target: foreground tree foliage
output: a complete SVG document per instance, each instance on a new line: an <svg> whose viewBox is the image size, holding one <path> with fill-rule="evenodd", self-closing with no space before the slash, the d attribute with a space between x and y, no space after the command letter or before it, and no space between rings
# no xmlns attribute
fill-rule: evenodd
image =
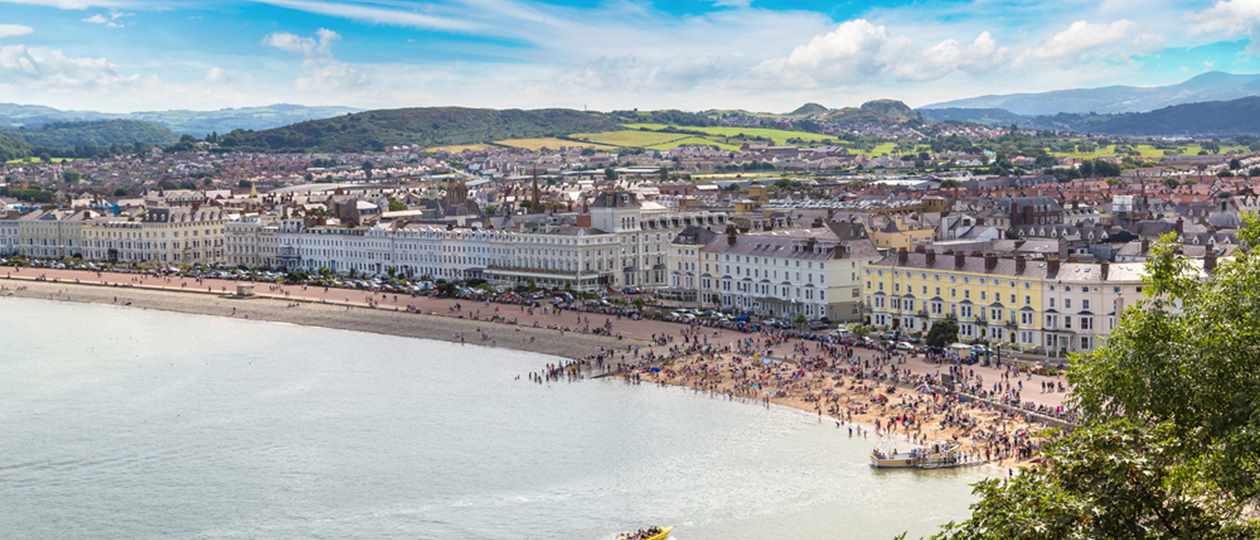
<svg viewBox="0 0 1260 540"><path fill-rule="evenodd" d="M1255 518L1257 497L1260 493L1260 255L1253 248L1240 249L1203 282L1189 261L1179 255L1171 237L1159 242L1147 264L1146 301L1128 308L1103 349L1074 358L1068 376L1074 387L1073 399L1083 415L1082 427L1062 435L1043 451L1043 461L1011 480L990 480L979 483L974 490L980 498L967 521L947 524L937 538L946 539L1183 539L1239 539L1260 537L1260 523ZM1245 216L1240 238L1244 246L1260 246L1260 224L1254 216Z"/></svg>

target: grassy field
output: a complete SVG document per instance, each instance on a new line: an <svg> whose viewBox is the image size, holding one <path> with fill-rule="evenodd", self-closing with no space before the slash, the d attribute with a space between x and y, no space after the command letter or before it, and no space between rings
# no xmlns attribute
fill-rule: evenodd
<svg viewBox="0 0 1260 540"><path fill-rule="evenodd" d="M654 132L652 131L622 130L593 133L582 133L570 135L572 138L599 144L624 147L645 148L666 144L676 140L690 138L684 134Z"/></svg>
<svg viewBox="0 0 1260 540"><path fill-rule="evenodd" d="M1057 158L1065 158L1086 159L1091 160L1106 157L1115 156L1116 145L1109 145L1098 147L1091 151L1082 151L1078 145L1074 151L1068 152L1047 150L1050 155Z"/></svg>
<svg viewBox="0 0 1260 540"><path fill-rule="evenodd" d="M541 138L530 138L508 139L496 141L497 145L526 149L533 150L539 150L544 148L555 150L562 148L584 148L607 149L611 148L610 146L586 142L576 141L547 137Z"/></svg>
<svg viewBox="0 0 1260 540"><path fill-rule="evenodd" d="M882 143L878 143L870 149L865 149L852 147L848 148L851 153L859 155L864 155L870 157L881 157L894 154L896 149L896 143L890 142L884 142Z"/></svg>
<svg viewBox="0 0 1260 540"><path fill-rule="evenodd" d="M430 147L425 149L426 151L435 152L461 153L471 151L475 152L492 148L492 145L476 143L478 144L467 144L449 145Z"/></svg>
<svg viewBox="0 0 1260 540"><path fill-rule="evenodd" d="M739 172L719 173L699 174L690 176L692 179L701 180L714 180L744 178L757 178L780 177L786 175L782 172L768 171L752 171L750 172Z"/></svg>
<svg viewBox="0 0 1260 540"><path fill-rule="evenodd" d="M646 123L634 123L624 125L632 129L665 130L682 130L703 133L714 136L728 138L740 136L757 137L770 139L776 144L786 144L789 139L797 139L809 142L836 142L837 138L833 136L815 133L765 128L723 127L710 126L706 127L688 126L672 126L664 124Z"/></svg>
<svg viewBox="0 0 1260 540"><path fill-rule="evenodd" d="M1131 146L1137 153L1139 158L1149 160L1157 160L1170 155L1197 156L1203 149L1199 143L1193 143L1179 146L1174 149L1159 148L1151 144L1142 143ZM1055 157L1067 157L1079 159L1095 159L1117 155L1117 145L1100 146L1089 152L1079 150L1068 152L1056 152L1047 150L1049 154ZM1221 145L1219 155L1223 155L1233 152L1247 152L1248 148L1241 145Z"/></svg>
<svg viewBox="0 0 1260 540"><path fill-rule="evenodd" d="M685 136L685 137L658 144L653 145L646 147L651 149L664 151L671 150L680 146L689 145L699 145L716 146L722 150L731 151L736 151L740 149L740 145L724 142L718 138L711 138L695 136Z"/></svg>
<svg viewBox="0 0 1260 540"><path fill-rule="evenodd" d="M40 158L33 156L11 160L4 162L9 165L35 164L41 162ZM60 163L73 161L73 158L53 157L51 159L52 163Z"/></svg>

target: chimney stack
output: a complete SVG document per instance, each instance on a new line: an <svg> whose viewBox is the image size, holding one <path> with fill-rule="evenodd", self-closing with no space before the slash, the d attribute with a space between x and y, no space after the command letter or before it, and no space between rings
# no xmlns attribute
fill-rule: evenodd
<svg viewBox="0 0 1260 540"><path fill-rule="evenodd" d="M927 249L925 254L926 256L926 265L929 267L933 267L935 263L936 258L936 254L934 249Z"/></svg>
<svg viewBox="0 0 1260 540"><path fill-rule="evenodd" d="M985 269L986 272L992 272L996 267L998 260L997 255L993 253L989 253L984 255L984 259Z"/></svg>
<svg viewBox="0 0 1260 540"><path fill-rule="evenodd" d="M1047 257L1046 261L1047 269L1047 278L1055 276L1058 274L1060 267L1060 260L1056 257Z"/></svg>
<svg viewBox="0 0 1260 540"><path fill-rule="evenodd" d="M727 241L728 246L734 246L736 243L737 232L735 227L732 225L728 225L726 229Z"/></svg>
<svg viewBox="0 0 1260 540"><path fill-rule="evenodd" d="M965 266L966 254L962 250L954 252L955 260L955 269L961 269Z"/></svg>
<svg viewBox="0 0 1260 540"><path fill-rule="evenodd" d="M1175 230L1179 236L1183 233L1184 225L1183 218L1179 217L1178 218L1175 225Z"/></svg>
<svg viewBox="0 0 1260 540"><path fill-rule="evenodd" d="M897 254L897 264L900 266L905 266L908 262L908 251L904 248L899 248Z"/></svg>
<svg viewBox="0 0 1260 540"><path fill-rule="evenodd" d="M1217 257L1214 248L1209 246L1205 254L1203 266L1206 273L1213 274L1217 265Z"/></svg>
<svg viewBox="0 0 1260 540"><path fill-rule="evenodd" d="M1109 262L1103 261L1105 262L1100 263L1100 267L1101 279L1106 282L1109 274Z"/></svg>
<svg viewBox="0 0 1260 540"><path fill-rule="evenodd" d="M1027 259L1022 255L1017 255L1015 258L1015 268L1016 274L1023 274L1026 269Z"/></svg>

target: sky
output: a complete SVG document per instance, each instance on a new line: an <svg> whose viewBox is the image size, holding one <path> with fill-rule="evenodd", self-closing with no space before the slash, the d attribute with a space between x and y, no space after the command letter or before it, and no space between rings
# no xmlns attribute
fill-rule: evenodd
<svg viewBox="0 0 1260 540"><path fill-rule="evenodd" d="M112 112L173 109L213 109L283 103L379 108L452 105L501 108L682 109L738 108L785 113L808 101L839 108L878 98L900 99L913 106L977 95L1124 84L1144 86L1176 83L1206 71L1260 73L1260 0L681 0L149 0L0 0L0 101Z"/></svg>

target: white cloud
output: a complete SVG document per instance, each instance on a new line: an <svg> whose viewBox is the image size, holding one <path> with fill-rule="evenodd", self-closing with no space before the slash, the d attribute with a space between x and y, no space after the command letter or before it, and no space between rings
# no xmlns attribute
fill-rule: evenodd
<svg viewBox="0 0 1260 540"><path fill-rule="evenodd" d="M1125 18L1106 24L1097 24L1082 20L1074 21L1065 29L1055 34L1038 47L1032 50L1032 55L1040 59L1059 60L1072 59L1083 53L1103 47L1131 40L1135 24Z"/></svg>
<svg viewBox="0 0 1260 540"><path fill-rule="evenodd" d="M135 80L134 76L120 75L116 66L105 58L77 57L67 55L60 50L20 45L0 46L0 80L25 85L32 90L43 88L57 89L114 87Z"/></svg>
<svg viewBox="0 0 1260 540"><path fill-rule="evenodd" d="M1008 50L998 46L991 33L983 31L970 42L965 44L951 38L934 43L919 43L907 37L907 33L890 30L887 26L860 19L845 22L826 34L815 36L806 44L796 47L784 58L764 62L757 68L761 75L773 77L777 73L787 81L820 84L852 84L872 79L925 81L938 79L957 73L981 73L989 70L1005 60Z"/></svg>
<svg viewBox="0 0 1260 540"><path fill-rule="evenodd" d="M107 15L99 13L82 19L82 22L107 26L111 28L121 28L124 26L120 19L132 15L129 13L113 11Z"/></svg>
<svg viewBox="0 0 1260 540"><path fill-rule="evenodd" d="M0 38L6 38L23 36L28 35L34 32L33 28L28 26L12 24L0 24Z"/></svg>
<svg viewBox="0 0 1260 540"><path fill-rule="evenodd" d="M312 0L256 0L258 2L301 11L374 23L452 31L467 31L476 29L476 26L458 18L451 18L420 13L415 11L366 5Z"/></svg>
<svg viewBox="0 0 1260 540"><path fill-rule="evenodd" d="M1192 14L1191 18L1194 22L1193 30L1200 34L1218 34L1228 38L1252 33L1260 19L1260 0L1218 0L1210 7L1202 11Z"/></svg>
<svg viewBox="0 0 1260 540"><path fill-rule="evenodd" d="M82 10L97 7L113 8L132 4L133 2L121 0L0 0L0 2L13 4L41 6L50 7L67 10Z"/></svg>
<svg viewBox="0 0 1260 540"><path fill-rule="evenodd" d="M306 37L284 32L270 34L264 38L263 44L280 50L303 55L302 72L294 82L296 88L301 91L324 93L357 88L367 85L369 80L363 71L351 65L336 60L332 53L332 44L340 39L341 35L331 30L319 28L314 37Z"/></svg>
<svg viewBox="0 0 1260 540"><path fill-rule="evenodd" d="M912 2L907 8L870 8L858 19L838 23L819 11L759 9L755 0L704 0L723 9L681 16L657 10L650 1L608 0L577 7L525 0L251 0L260 3L363 23L418 29L414 36L400 36L398 60L372 63L348 63L334 54L342 36L327 29L312 33L276 32L261 39L262 46L285 53L250 57L211 52L163 51L152 58L116 58L125 69L110 66L118 81L97 86L126 86L128 92L65 92L57 95L79 107L92 102L118 109L137 103L146 108L192 106L203 108L281 101L378 107L452 104L505 107L686 108L737 107L761 110L789 110L808 100L841 107L877 97L893 97L917 104L975 94L1038 90L1129 81L1143 84L1133 55L1150 50L1158 34L1183 47L1218 39L1217 34L1189 35L1182 26L1207 24L1207 15L1185 23L1184 0L1075 0L1064 2L981 0L957 3ZM188 5L217 6L205 0L2 0L73 9L99 8L101 22L109 11ZM32 88L5 84L14 78L0 70L0 99L31 100ZM407 42L425 31L436 31L438 43L423 50ZM1194 0L1233 6L1256 5L1260 0ZM446 39L451 32L499 39ZM440 61L425 55L430 50L443 50ZM1248 33L1259 15L1239 31ZM96 20L92 11L79 16Z"/></svg>
<svg viewBox="0 0 1260 540"><path fill-rule="evenodd" d="M318 29L314 38L305 37L285 32L272 33L263 38L263 44L278 49L289 52L301 54L306 58L327 57L331 55L331 44L340 39L340 35L334 31L323 28Z"/></svg>

